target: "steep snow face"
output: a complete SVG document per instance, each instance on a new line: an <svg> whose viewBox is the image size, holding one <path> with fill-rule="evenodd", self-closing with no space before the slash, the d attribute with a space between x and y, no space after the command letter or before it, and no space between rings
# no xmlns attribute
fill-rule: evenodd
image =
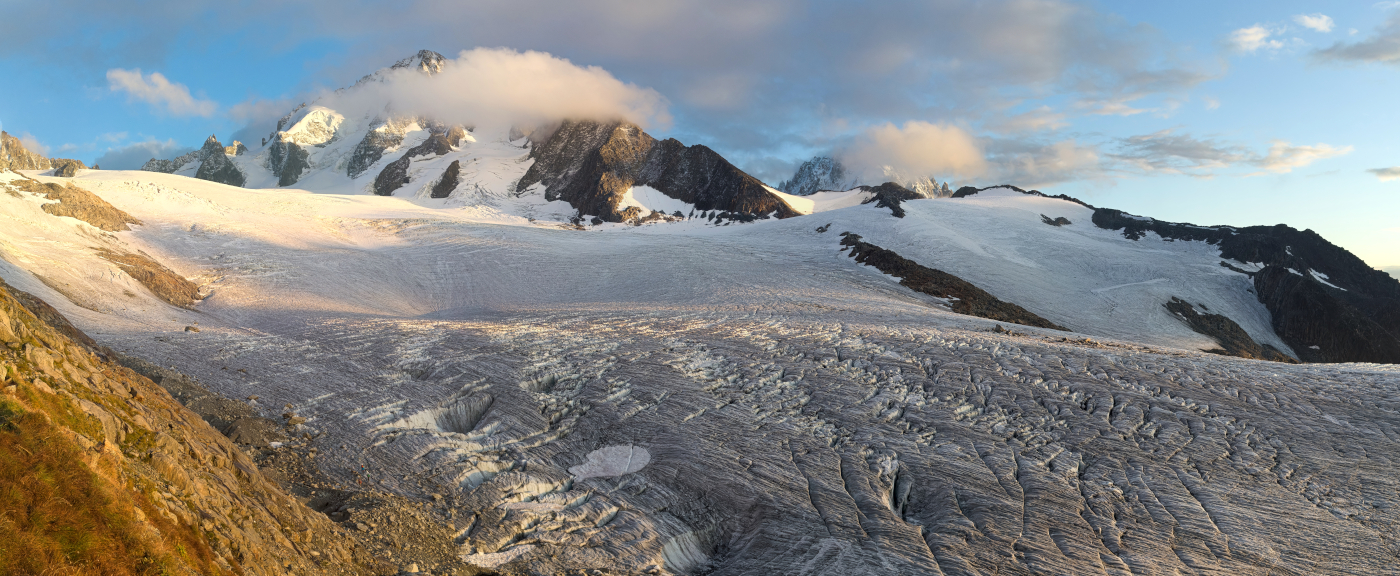
<svg viewBox="0 0 1400 576"><path fill-rule="evenodd" d="M672 214L677 213L688 214L695 209L694 205L668 196L656 189L646 186L633 186L624 195L618 209L624 210L628 207L637 207L644 212L640 215L644 217L654 212L659 212L665 214Z"/></svg>
<svg viewBox="0 0 1400 576"><path fill-rule="evenodd" d="M299 117L284 131L278 133L278 137L285 142L291 142L303 146L321 146L329 142L337 136L338 130L345 120L344 116L334 110L320 106L313 105L303 109Z"/></svg>

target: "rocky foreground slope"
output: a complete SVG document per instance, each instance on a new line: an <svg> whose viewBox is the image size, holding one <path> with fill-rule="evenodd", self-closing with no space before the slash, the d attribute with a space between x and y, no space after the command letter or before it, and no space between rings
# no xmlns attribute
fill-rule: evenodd
<svg viewBox="0 0 1400 576"><path fill-rule="evenodd" d="M375 564L324 516L308 509L267 479L247 454L149 379L120 364L120 357L86 337L43 301L0 283L0 371L4 378L0 409L0 473L7 481L0 503L0 525L7 537L0 549L0 572L8 574L102 573L107 574L374 574Z"/></svg>

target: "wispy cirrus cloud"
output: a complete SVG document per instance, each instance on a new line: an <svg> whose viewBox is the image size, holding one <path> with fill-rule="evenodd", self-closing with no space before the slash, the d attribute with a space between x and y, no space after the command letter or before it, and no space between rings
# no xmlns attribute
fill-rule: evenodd
<svg viewBox="0 0 1400 576"><path fill-rule="evenodd" d="M1327 144L1296 145L1280 140L1274 140L1266 151L1256 151L1242 144L1225 142L1212 138L1200 138L1171 129L1119 139L1116 144L1118 151L1107 155L1131 172L1175 174L1202 177L1212 177L1232 168L1247 168L1255 170L1245 175L1284 174L1322 160L1344 155L1354 151L1352 146L1335 146Z"/></svg>
<svg viewBox="0 0 1400 576"><path fill-rule="evenodd" d="M143 74L140 68L130 70L115 68L107 71L106 77L112 92L125 93L130 100L137 100L148 103L159 113L180 117L196 116L201 117L211 117L219 110L218 104L212 100L194 97L187 86L176 82L172 82L159 72Z"/></svg>

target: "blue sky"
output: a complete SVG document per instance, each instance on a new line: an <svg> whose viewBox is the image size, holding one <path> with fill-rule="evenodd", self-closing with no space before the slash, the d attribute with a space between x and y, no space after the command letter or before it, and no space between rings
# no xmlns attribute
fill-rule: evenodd
<svg viewBox="0 0 1400 576"><path fill-rule="evenodd" d="M929 174L957 185L1019 184L1168 220L1243 225L1282 223L1315 230L1377 267L1400 269L1400 88L1400 2L1075 2L1064 0L826 2L709 0L651 1L308 1L232 0L215 3L165 0L90 2L0 0L0 127L57 155L120 168L196 146L208 135L266 134L270 122L313 93L341 86L425 47L450 56L482 46L543 51L581 66L599 66L618 79L661 94L671 121L649 124L650 133L712 146L742 167L774 185L813 154L837 154L876 180L884 164L901 173Z"/></svg>

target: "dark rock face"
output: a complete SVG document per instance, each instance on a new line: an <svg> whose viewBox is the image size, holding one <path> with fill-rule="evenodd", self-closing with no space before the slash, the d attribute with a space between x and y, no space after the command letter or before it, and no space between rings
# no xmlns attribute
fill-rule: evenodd
<svg viewBox="0 0 1400 576"><path fill-rule="evenodd" d="M228 158L225 154L225 148L212 134L199 152L202 158L202 162L196 173L195 178L238 187L242 187L246 180L244 174Z"/></svg>
<svg viewBox="0 0 1400 576"><path fill-rule="evenodd" d="M1210 226L1168 222L1130 215L1120 210L1096 207L1066 195L1050 196L1034 190L1027 191L1014 186L1002 186L1022 193L1071 201L1093 210L1092 221L1098 228L1121 230L1126 239L1139 240L1151 232L1166 240L1200 241L1219 246L1222 258L1265 265L1257 274L1222 261L1221 266L1253 276L1255 294L1271 315L1274 330L1304 362L1357 362L1400 363L1400 280L1367 265L1361 259L1310 230L1300 231L1285 225L1244 227ZM963 186L952 197L963 198L988 189Z"/></svg>
<svg viewBox="0 0 1400 576"><path fill-rule="evenodd" d="M225 148L217 139L212 134L200 149L191 152L170 160L150 159L141 170L166 173L173 173L184 168L192 162L200 163L195 175L196 178L238 187L242 187L246 181L246 177L233 162L228 159Z"/></svg>
<svg viewBox="0 0 1400 576"><path fill-rule="evenodd" d="M1097 227L1122 231L1126 238L1139 239L1151 231L1168 240L1194 240L1220 246L1222 258L1265 264L1265 268L1252 274L1257 297L1271 313L1274 330L1306 362L1365 362L1400 363L1400 281L1365 264L1362 260L1310 230L1299 231L1284 225L1237 228L1226 226L1199 226L1133 217L1114 209L1096 209L1092 218Z"/></svg>
<svg viewBox="0 0 1400 576"><path fill-rule="evenodd" d="M874 194L871 198L861 203L864 204L875 202L878 207L890 209L895 217L904 218L905 212L900 204L904 201L909 200L922 199L926 196L893 182L887 182L878 186L860 186L861 189Z"/></svg>
<svg viewBox="0 0 1400 576"><path fill-rule="evenodd" d="M1042 222L1048 225L1059 227L1072 224L1071 221L1064 217L1051 218L1041 213Z"/></svg>
<svg viewBox="0 0 1400 576"><path fill-rule="evenodd" d="M432 133L427 140L411 149L402 157L386 166L384 170L377 176L373 187L375 194L383 196L391 195L400 187L410 181L408 173L412 158L431 154L438 156L444 155L452 150L452 146L445 133ZM457 166L460 170L460 164L453 162Z"/></svg>
<svg viewBox="0 0 1400 576"><path fill-rule="evenodd" d="M1400 323L1396 320L1400 312L1400 299L1374 296L1360 292L1353 294L1329 287L1308 276L1301 275L1285 267L1270 265L1254 275L1255 289L1261 302L1271 311L1274 331L1294 349L1300 359L1310 362L1355 362L1400 363ZM1341 280L1332 283L1341 286Z"/></svg>
<svg viewBox="0 0 1400 576"><path fill-rule="evenodd" d="M285 187L295 184L303 173L310 168L309 159L309 152L296 143L279 141L273 143L269 148L269 162L273 172L279 176L278 187Z"/></svg>
<svg viewBox="0 0 1400 576"><path fill-rule="evenodd" d="M974 195L982 191L998 188L1006 188L1024 194L1067 201L1072 202L1091 209L1096 208L1076 198L1064 194L1054 195L1045 194L1037 190L1026 190L1016 186L1004 184L979 188L971 186L964 186L960 188L947 197L956 198L963 198ZM946 182L944 186L946 190Z"/></svg>
<svg viewBox="0 0 1400 576"><path fill-rule="evenodd" d="M767 190L763 183L735 167L714 151L704 146L686 146L674 139L657 141L633 124L621 122L566 121L553 131L540 130L530 135L534 144L529 155L536 161L516 185L516 190L523 190L537 183L544 183L546 199L567 201L584 215L595 215L607 222L620 222L628 219L628 212L619 208L622 197L632 186L650 186L668 196L695 205L698 210L717 210L754 215L775 213L779 218L799 215Z"/></svg>
<svg viewBox="0 0 1400 576"><path fill-rule="evenodd" d="M75 177L78 169L87 169L84 163L78 160L54 158L50 161L54 171L53 175L59 177Z"/></svg>
<svg viewBox="0 0 1400 576"><path fill-rule="evenodd" d="M448 198L459 183L460 175L460 161L454 160L444 172L442 177L437 184L435 184L431 192L431 198Z"/></svg>
<svg viewBox="0 0 1400 576"><path fill-rule="evenodd" d="M824 156L818 156L801 164L790 180L786 180L779 184L778 189L784 192L795 195L810 195L822 190L847 190L854 187L854 180L848 180L845 167L836 159Z"/></svg>
<svg viewBox="0 0 1400 576"><path fill-rule="evenodd" d="M52 168L52 163L42 155L29 151L18 139L0 130L0 171L9 170L46 170Z"/></svg>
<svg viewBox="0 0 1400 576"><path fill-rule="evenodd" d="M369 131L353 152L347 168L347 175L354 179L359 177L382 158L385 151L401 145L408 126L413 123L414 118L392 118L386 121L381 121L379 126Z"/></svg>
<svg viewBox="0 0 1400 576"><path fill-rule="evenodd" d="M958 313L1025 325L1060 330L1068 330L1014 304L999 299L963 279L939 270L926 267L905 258L892 251L862 241L862 236L843 231L841 244L850 248L849 256L886 274L900 278L900 284L916 291L940 298L951 299L951 310Z"/></svg>
<svg viewBox="0 0 1400 576"><path fill-rule="evenodd" d="M406 155L389 164L377 175L372 189L376 195L385 196L391 195L399 188L410 181L407 172L411 161L410 156Z"/></svg>
<svg viewBox="0 0 1400 576"><path fill-rule="evenodd" d="M1213 338L1221 345L1221 349L1207 351L1214 353L1253 359L1258 359L1282 362L1297 363L1297 360L1287 356L1271 346L1258 344L1234 321L1222 315L1198 312L1192 304L1174 297L1163 306L1176 315L1194 331Z"/></svg>

